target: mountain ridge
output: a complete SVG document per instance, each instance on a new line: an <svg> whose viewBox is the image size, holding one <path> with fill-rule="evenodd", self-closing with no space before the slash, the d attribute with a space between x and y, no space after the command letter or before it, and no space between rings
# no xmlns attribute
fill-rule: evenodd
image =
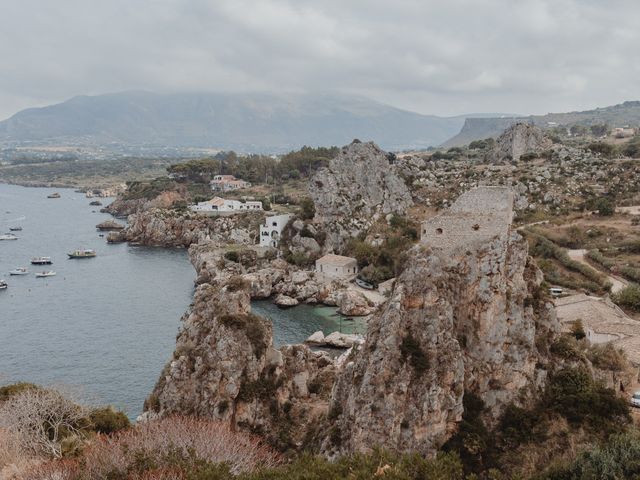
<svg viewBox="0 0 640 480"><path fill-rule="evenodd" d="M235 94L209 93L161 93L133 90L92 96L79 95L61 103L22 110L0 123L0 144L11 145L27 143L94 145L127 144L134 145L162 145L182 147L211 147L261 153L286 151L306 145L315 146L348 144L353 138L374 139L386 148L398 150L436 146L459 131L466 116L441 117L408 111L359 96L340 94L277 94L257 93Z"/></svg>

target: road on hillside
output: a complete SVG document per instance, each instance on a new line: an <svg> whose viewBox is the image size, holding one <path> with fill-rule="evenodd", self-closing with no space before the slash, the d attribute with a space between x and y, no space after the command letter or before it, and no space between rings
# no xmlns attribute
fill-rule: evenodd
<svg viewBox="0 0 640 480"><path fill-rule="evenodd" d="M576 249L572 250L567 250L568 255L571 259L590 266L590 267L594 268L585 258L587 251L586 249ZM617 277L615 277L608 273L604 272L607 276L612 285L611 289L611 293L616 293L627 287L628 283L624 280Z"/></svg>

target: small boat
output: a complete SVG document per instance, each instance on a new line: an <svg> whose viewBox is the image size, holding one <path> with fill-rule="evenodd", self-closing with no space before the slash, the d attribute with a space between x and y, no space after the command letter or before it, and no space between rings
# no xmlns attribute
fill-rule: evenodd
<svg viewBox="0 0 640 480"><path fill-rule="evenodd" d="M28 274L28 270L24 267L16 267L16 268L10 271L9 274L15 276L20 275L26 275Z"/></svg>
<svg viewBox="0 0 640 480"><path fill-rule="evenodd" d="M16 240L19 238L13 234L9 233L7 234L0 235L0 240Z"/></svg>
<svg viewBox="0 0 640 480"><path fill-rule="evenodd" d="M56 272L52 271L44 271L35 274L36 278L41 278L55 276L56 274Z"/></svg>
<svg viewBox="0 0 640 480"><path fill-rule="evenodd" d="M33 257L31 260L31 264L38 265L48 265L52 264L52 262L51 257L47 257L42 256L38 257Z"/></svg>
<svg viewBox="0 0 640 480"><path fill-rule="evenodd" d="M0 290L4 290L8 288L8 285L6 281L2 280L0 280Z"/></svg>
<svg viewBox="0 0 640 480"><path fill-rule="evenodd" d="M59 193L55 192L51 194L46 197L52 199L61 198L61 195Z"/></svg>
<svg viewBox="0 0 640 480"><path fill-rule="evenodd" d="M98 256L96 255L98 254L94 251L96 250L88 249L80 249L67 254L68 255L70 259L83 258L90 258Z"/></svg>
<svg viewBox="0 0 640 480"><path fill-rule="evenodd" d="M9 230L12 231L22 231L22 227L20 226L16 227L10 227Z"/></svg>
<svg viewBox="0 0 640 480"><path fill-rule="evenodd" d="M93 200L95 201L91 201L89 205L94 206L102 206L102 202L101 202L98 200Z"/></svg>

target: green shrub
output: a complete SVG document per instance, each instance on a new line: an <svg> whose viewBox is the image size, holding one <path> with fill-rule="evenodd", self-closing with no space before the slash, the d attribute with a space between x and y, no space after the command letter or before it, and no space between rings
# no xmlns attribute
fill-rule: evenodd
<svg viewBox="0 0 640 480"><path fill-rule="evenodd" d="M577 319L573 324L571 327L571 335L577 340L581 340L585 338L586 336L582 321L581 319Z"/></svg>
<svg viewBox="0 0 640 480"><path fill-rule="evenodd" d="M583 366L574 368L565 368L552 375L547 385L544 404L546 408L563 416L571 423L585 425L601 431L620 431L630 420L630 414L626 400L617 396L614 391L596 383L588 370Z"/></svg>
<svg viewBox="0 0 640 480"><path fill-rule="evenodd" d="M542 480L613 480L636 479L640 478L640 433L634 431L611 436L606 443L584 452L579 455L577 459L568 465L555 467L538 478Z"/></svg>
<svg viewBox="0 0 640 480"><path fill-rule="evenodd" d="M620 371L624 370L628 365L628 363L623 350L617 348L610 343L604 343L606 344L594 345L587 350L587 357L595 367L605 370Z"/></svg>
<svg viewBox="0 0 640 480"><path fill-rule="evenodd" d="M128 418L122 411L116 411L112 406L106 406L108 407L99 408L92 410L89 415L89 419L92 430L93 430L99 433L110 434L129 427L130 423Z"/></svg>
<svg viewBox="0 0 640 480"><path fill-rule="evenodd" d="M640 286L637 284L630 284L622 290L612 295L613 301L617 304L635 311L640 311Z"/></svg>
<svg viewBox="0 0 640 480"><path fill-rule="evenodd" d="M16 383L0 387L0 402L7 400L11 397L17 394L21 393L26 390L40 388L36 385L31 383L23 382Z"/></svg>
<svg viewBox="0 0 640 480"><path fill-rule="evenodd" d="M550 346L550 352L566 360L578 360L582 357L580 345L574 336L570 335L560 335Z"/></svg>
<svg viewBox="0 0 640 480"><path fill-rule="evenodd" d="M308 220L312 219L315 215L315 206L313 200L308 197L304 197L300 202L300 217L304 220Z"/></svg>

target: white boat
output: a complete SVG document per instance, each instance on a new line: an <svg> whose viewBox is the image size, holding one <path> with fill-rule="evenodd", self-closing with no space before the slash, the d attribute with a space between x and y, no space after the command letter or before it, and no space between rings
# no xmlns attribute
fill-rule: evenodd
<svg viewBox="0 0 640 480"><path fill-rule="evenodd" d="M52 262L51 257L47 257L42 256L38 257L33 257L31 260L31 264L38 265L48 265L52 264Z"/></svg>
<svg viewBox="0 0 640 480"><path fill-rule="evenodd" d="M26 275L28 274L28 270L24 267L16 267L16 268L10 271L10 275Z"/></svg>
<svg viewBox="0 0 640 480"><path fill-rule="evenodd" d="M6 281L2 280L0 280L0 290L4 290L8 288L8 285Z"/></svg>
<svg viewBox="0 0 640 480"><path fill-rule="evenodd" d="M0 235L0 240L16 240L19 238L13 234L9 233L7 234Z"/></svg>
<svg viewBox="0 0 640 480"><path fill-rule="evenodd" d="M56 274L56 272L52 271L45 271L41 272L35 274L36 278L41 278L55 276Z"/></svg>

